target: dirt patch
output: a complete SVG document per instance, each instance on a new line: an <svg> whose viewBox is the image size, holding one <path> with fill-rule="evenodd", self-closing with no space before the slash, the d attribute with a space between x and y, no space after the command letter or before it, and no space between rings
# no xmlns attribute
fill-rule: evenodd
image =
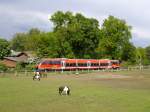
<svg viewBox="0 0 150 112"><path fill-rule="evenodd" d="M116 78L119 79L117 78L121 79L128 78L132 78L132 76L128 76L115 74L103 74L105 75L99 74L101 75L97 75L96 78L102 78L103 80L103 78L116 79Z"/></svg>
<svg viewBox="0 0 150 112"><path fill-rule="evenodd" d="M58 79L69 80L73 79L80 80L86 80L101 79L123 79L132 78L132 76L122 75L117 74L113 73L105 73L101 72L103 73L98 72L97 73L93 73L79 74L78 75L74 74L68 74L70 75L64 74L54 75L50 76L51 78Z"/></svg>

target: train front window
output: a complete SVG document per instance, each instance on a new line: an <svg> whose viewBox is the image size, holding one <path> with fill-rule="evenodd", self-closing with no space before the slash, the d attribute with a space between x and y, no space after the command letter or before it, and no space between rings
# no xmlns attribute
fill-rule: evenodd
<svg viewBox="0 0 150 112"><path fill-rule="evenodd" d="M44 65L49 64L49 61L43 61L42 64Z"/></svg>
<svg viewBox="0 0 150 112"><path fill-rule="evenodd" d="M52 63L52 61L50 61L47 63L51 65Z"/></svg>
<svg viewBox="0 0 150 112"><path fill-rule="evenodd" d="M59 61L52 61L52 64L55 65L60 65L62 63Z"/></svg>

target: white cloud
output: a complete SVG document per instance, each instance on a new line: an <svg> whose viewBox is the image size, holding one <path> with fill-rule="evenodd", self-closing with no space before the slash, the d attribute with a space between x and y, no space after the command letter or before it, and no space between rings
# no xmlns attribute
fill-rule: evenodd
<svg viewBox="0 0 150 112"><path fill-rule="evenodd" d="M133 30L132 31L134 38L135 41L139 46L144 40L144 44L150 45L150 41L145 41L146 40L150 40L150 35L149 31L150 27L150 6L149 8L150 1L148 0L59 0L61 1L48 0L0 0L0 18L1 16L0 23L0 36L5 36L9 38L14 34L17 32L27 31L29 29L35 27L37 27L43 30L49 31L52 27L52 23L48 20L48 15L52 15L53 14L57 11L59 10L64 11L70 11L74 13L78 12L81 13L87 17L97 18L96 19L100 21L100 25L102 24L104 19L108 17L108 15L112 15L125 20L128 24L132 26Z"/></svg>
<svg viewBox="0 0 150 112"><path fill-rule="evenodd" d="M10 7L9 8L7 7L0 7L0 15L2 15L8 17L12 17L10 18L14 19L14 21L18 22L31 21L32 22L36 19L37 19L45 23L48 22L48 15L50 14L38 11L31 11L33 10L30 11L26 10L22 10L14 9Z"/></svg>
<svg viewBox="0 0 150 112"><path fill-rule="evenodd" d="M139 38L146 39L150 39L150 31L147 29L142 28L134 27L132 31L132 33L136 35L138 39Z"/></svg>
<svg viewBox="0 0 150 112"><path fill-rule="evenodd" d="M13 36L16 32L24 32L32 28L38 28L42 30L49 31L51 30L52 24L48 19L48 13L45 12L45 13L38 11L21 10L18 10L12 7L0 7L0 16L2 20L1 22L0 20L0 36L7 38L9 38Z"/></svg>

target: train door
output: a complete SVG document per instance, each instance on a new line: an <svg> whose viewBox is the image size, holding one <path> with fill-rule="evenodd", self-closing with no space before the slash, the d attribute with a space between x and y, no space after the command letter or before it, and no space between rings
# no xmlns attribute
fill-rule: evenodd
<svg viewBox="0 0 150 112"><path fill-rule="evenodd" d="M108 63L108 67L106 68L111 69L112 69L112 64L110 60Z"/></svg>
<svg viewBox="0 0 150 112"><path fill-rule="evenodd" d="M89 61L87 61L87 67L90 68L91 66L91 62Z"/></svg>
<svg viewBox="0 0 150 112"><path fill-rule="evenodd" d="M61 61L61 68L62 70L65 69L66 65L66 62L65 61Z"/></svg>

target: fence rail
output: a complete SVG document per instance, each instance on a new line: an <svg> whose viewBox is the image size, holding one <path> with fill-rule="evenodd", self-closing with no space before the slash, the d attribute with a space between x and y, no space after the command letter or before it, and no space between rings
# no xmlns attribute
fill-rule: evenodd
<svg viewBox="0 0 150 112"><path fill-rule="evenodd" d="M147 70L149 69L150 71L150 65L148 66L139 66L125 67L121 67L120 69L112 70L114 69L109 69L99 70L101 69L95 70L85 70L75 71L69 70L71 71L53 71L49 72L45 71L44 73L50 74L50 73L65 74L76 74L94 72L112 72L123 71L127 71L142 70ZM30 70L23 70L17 71L13 70L15 71L5 71L7 72L0 71L0 77L5 77L9 76L10 78L10 76L13 77L25 77L29 76L29 77L34 75L34 71Z"/></svg>

